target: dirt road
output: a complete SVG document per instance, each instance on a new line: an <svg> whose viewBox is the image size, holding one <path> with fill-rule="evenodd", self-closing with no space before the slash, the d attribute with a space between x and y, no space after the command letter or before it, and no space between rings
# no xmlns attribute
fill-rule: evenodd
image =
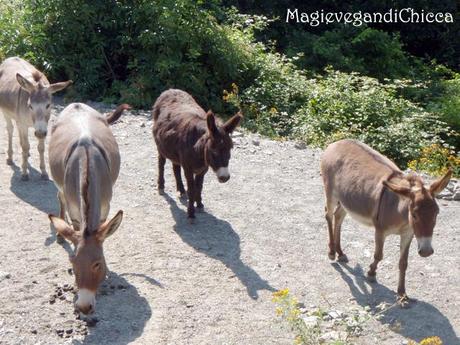
<svg viewBox="0 0 460 345"><path fill-rule="evenodd" d="M148 112L129 112L113 127L122 155L121 173L114 190L111 215L119 209L125 210L125 217L119 230L105 243L105 255L111 273L97 297L97 323L90 327L74 317L72 304L73 294L65 284L73 284L66 248L56 244L46 213L57 213L56 189L51 181L40 181L35 139L31 140L31 179L27 183L20 180L20 148L16 132L14 140L14 168L5 164L6 136L4 119L0 116L0 332L0 344L292 344L293 335L277 317L271 299L273 291L286 288L307 306L344 311L394 301L397 282L398 238L392 237L386 242L383 260L378 271L378 284L369 285L363 275L371 261L373 246L373 232L346 218L343 231L343 244L350 261L347 265L332 264L327 257L327 234L323 211L322 187L318 167L320 152L312 149L297 149L292 142L275 142L248 134L236 137L230 165L232 176L228 183L220 184L211 172L206 176L203 196L206 212L198 215L196 225L189 225L186 219L186 208L175 195L171 165L167 164L166 197L156 193L156 155ZM418 340L429 335L439 335L447 345L460 344L460 202L440 201L441 210L434 238L435 255L427 259L418 257L414 244L411 249L406 285L409 296L417 300L410 309L390 308L380 321L369 320L357 344L403 344L408 337ZM63 107L55 106L54 114Z"/></svg>

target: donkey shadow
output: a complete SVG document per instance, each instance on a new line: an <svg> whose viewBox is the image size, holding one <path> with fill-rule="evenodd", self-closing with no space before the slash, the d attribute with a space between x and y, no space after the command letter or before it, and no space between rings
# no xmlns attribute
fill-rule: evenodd
<svg viewBox="0 0 460 345"><path fill-rule="evenodd" d="M419 300L411 299L408 309L397 306L388 309L381 313L382 317L379 321L383 324L391 324L398 320L402 327L391 327L392 331L418 342L427 337L432 336L439 336L442 340L444 344L460 344L460 340L448 319L436 308L430 304ZM341 277L348 285L353 296L359 304L363 307L369 306L373 312L379 312L376 306L383 302L392 305L396 302L396 293L379 283L369 283L361 266L358 264L353 268L346 264L331 263L335 270L340 273Z"/></svg>
<svg viewBox="0 0 460 345"><path fill-rule="evenodd" d="M57 189L53 181L51 180L45 180L41 179L41 173L29 165L29 181L21 181L21 169L17 166L13 164L11 167L13 174L10 181L10 189L17 197L45 214L58 214ZM45 245L48 246L56 241L56 235L53 229L50 226L50 234L45 240Z"/></svg>
<svg viewBox="0 0 460 345"><path fill-rule="evenodd" d="M173 230L180 236L183 241L192 247L198 252L203 253L209 257L220 261L227 267L232 270L235 275L246 288L248 295L254 300L258 299L258 290L277 291L269 283L261 278L259 274L241 260L240 238L229 223L217 218L207 212L199 213L195 224L191 225L188 222L187 213L184 209L179 208L175 200L165 193L164 197L169 204L171 213L176 223Z"/></svg>
<svg viewBox="0 0 460 345"><path fill-rule="evenodd" d="M141 296L135 286L130 283L121 276L130 274L118 274L114 272L110 272L107 278L102 284L98 292L97 301L97 308L96 315L100 321L93 327L88 327L88 333L82 341L74 339L72 345L84 345L88 344L101 345L105 344L109 345L124 345L134 342L138 337L142 335L145 326L152 315L152 311L147 299ZM145 277L149 281L156 282L159 284L155 279Z"/></svg>
<svg viewBox="0 0 460 345"><path fill-rule="evenodd" d="M21 168L14 164L10 166L13 172L10 182L10 190L20 199L46 214L58 212L57 205L57 188L52 180L45 180L41 179L41 173L29 165L29 181L21 181Z"/></svg>

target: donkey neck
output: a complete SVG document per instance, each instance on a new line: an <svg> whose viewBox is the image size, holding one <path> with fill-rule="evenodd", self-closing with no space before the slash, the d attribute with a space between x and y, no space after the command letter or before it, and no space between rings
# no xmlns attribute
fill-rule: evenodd
<svg viewBox="0 0 460 345"><path fill-rule="evenodd" d="M204 133L196 142L193 148L194 153L195 157L194 158L193 167L198 170L203 170L207 168L208 166L205 156L206 146L207 140L209 140L209 137L207 133Z"/></svg>

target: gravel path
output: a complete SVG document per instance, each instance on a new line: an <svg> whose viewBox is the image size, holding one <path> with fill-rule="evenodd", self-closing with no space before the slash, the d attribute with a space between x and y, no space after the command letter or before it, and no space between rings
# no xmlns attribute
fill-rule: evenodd
<svg viewBox="0 0 460 345"><path fill-rule="evenodd" d="M275 306L271 299L273 291L287 287L305 306L345 312L369 306L373 309L382 302L394 303L397 281L398 237L387 239L383 260L378 271L378 284L369 285L362 276L373 256L373 232L347 218L344 223L343 244L350 261L347 265L332 264L327 257L327 234L323 211L323 196L319 168L320 150L299 149L291 142L274 142L251 134L237 135L230 165L232 176L227 184L219 184L211 172L206 176L203 196L206 212L198 215L196 225L189 225L186 218L186 208L175 195L171 164L167 163L166 196L159 196L156 191L156 152L151 134L151 123L148 112L129 112L113 127L122 155L121 173L114 190L111 215L121 208L126 213L119 231L105 243L105 255L111 273L97 296L97 320L90 326L73 315L73 276L69 273L68 246L58 245L50 228L46 213L57 213L56 189L51 181L41 181L37 172L38 162L35 139L31 138L31 179L27 182L20 181L20 148L16 132L14 140L14 168L5 164L6 135L4 119L0 116L0 203L3 213L0 219L0 344L293 344L293 335L274 313ZM460 344L460 233L460 202L443 200L434 239L435 255L427 259L418 258L414 244L411 250L406 285L409 296L417 300L409 309L390 308L379 322L373 319L366 323L361 337L355 340L357 344L405 344L407 336L417 340L430 335L439 335L446 345ZM92 104L101 110L108 111L107 106ZM55 106L54 114L63 107Z"/></svg>

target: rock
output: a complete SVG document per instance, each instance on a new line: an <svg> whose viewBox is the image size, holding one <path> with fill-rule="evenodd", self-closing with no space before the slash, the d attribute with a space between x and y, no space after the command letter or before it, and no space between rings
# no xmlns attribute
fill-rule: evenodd
<svg viewBox="0 0 460 345"><path fill-rule="evenodd" d="M314 327L318 325L319 323L319 318L316 316L305 316L307 317L303 317L302 319L307 327Z"/></svg>
<svg viewBox="0 0 460 345"><path fill-rule="evenodd" d="M96 325L99 321L97 317L94 317L86 319L86 324L88 327L92 327L96 326Z"/></svg>
<svg viewBox="0 0 460 345"><path fill-rule="evenodd" d="M39 332L35 329L32 329L31 332L32 334L36 334Z"/></svg>
<svg viewBox="0 0 460 345"><path fill-rule="evenodd" d="M302 142L296 142L294 145L295 148L298 149L302 150L307 148L307 147L306 143Z"/></svg>
<svg viewBox="0 0 460 345"><path fill-rule="evenodd" d="M243 137L243 133L242 133L238 131L234 131L232 134L233 139L234 138Z"/></svg>
<svg viewBox="0 0 460 345"><path fill-rule="evenodd" d="M327 313L329 314L328 315L333 319L337 319L342 317L343 313L340 311L331 311Z"/></svg>
<svg viewBox="0 0 460 345"><path fill-rule="evenodd" d="M11 274L9 273L4 272L0 272L0 282L1 282L6 279L10 279L11 278Z"/></svg>
<svg viewBox="0 0 460 345"><path fill-rule="evenodd" d="M455 191L453 195L452 194L452 199L456 201L460 201L460 189L456 191Z"/></svg>
<svg viewBox="0 0 460 345"><path fill-rule="evenodd" d="M260 144L260 140L256 138L252 139L252 144L256 146L259 146Z"/></svg>
<svg viewBox="0 0 460 345"><path fill-rule="evenodd" d="M145 123L141 123L140 127L143 128L147 125Z"/></svg>

